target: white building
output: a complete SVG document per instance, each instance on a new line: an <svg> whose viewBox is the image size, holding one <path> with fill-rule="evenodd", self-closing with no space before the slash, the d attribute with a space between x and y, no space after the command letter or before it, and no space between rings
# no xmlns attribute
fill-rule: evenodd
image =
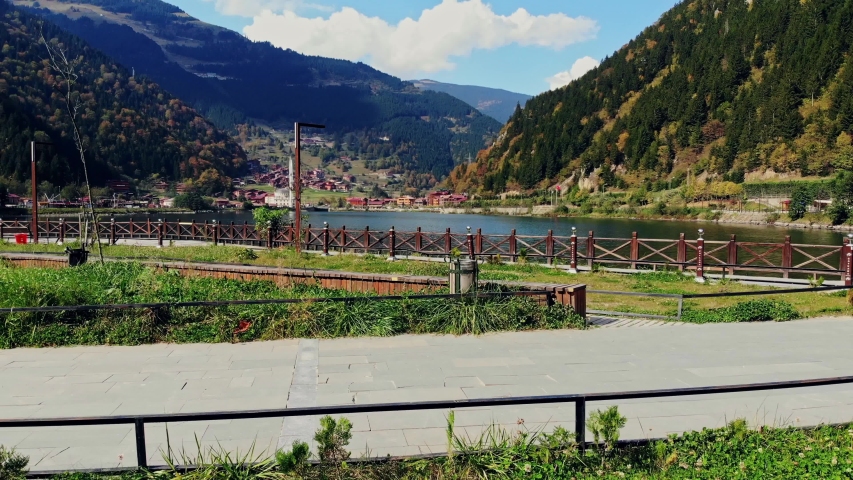
<svg viewBox="0 0 853 480"><path fill-rule="evenodd" d="M278 208L293 208L293 198L291 194L290 189L286 188L276 189L274 195L268 195L265 199L265 204L268 206Z"/></svg>

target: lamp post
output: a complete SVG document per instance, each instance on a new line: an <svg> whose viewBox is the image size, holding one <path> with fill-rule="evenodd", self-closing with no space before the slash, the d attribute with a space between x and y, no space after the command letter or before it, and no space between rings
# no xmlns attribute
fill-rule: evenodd
<svg viewBox="0 0 853 480"><path fill-rule="evenodd" d="M301 141L300 136L302 127L310 128L325 129L325 125L295 122L295 151L294 176L294 185L291 186L294 192L295 224L295 228L296 236L295 240L297 253L301 252L301 166L300 157Z"/></svg>
<svg viewBox="0 0 853 480"><path fill-rule="evenodd" d="M52 143L48 142L31 141L31 178L32 200L32 207L31 211L32 215L32 235L33 243L38 244L38 213L37 190L36 158L35 153L36 145L53 145Z"/></svg>

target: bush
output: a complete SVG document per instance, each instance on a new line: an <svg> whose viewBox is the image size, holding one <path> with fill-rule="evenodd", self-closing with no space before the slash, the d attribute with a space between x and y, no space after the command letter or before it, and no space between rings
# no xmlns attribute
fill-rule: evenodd
<svg viewBox="0 0 853 480"><path fill-rule="evenodd" d="M211 209L211 204L203 197L199 194L194 192L184 194L174 197L174 207L179 208L184 208L196 211L207 210Z"/></svg>
<svg viewBox="0 0 853 480"><path fill-rule="evenodd" d="M775 212L774 212L767 214L765 218L765 222L768 224L774 224L779 221L781 217L779 213Z"/></svg>
<svg viewBox="0 0 853 480"><path fill-rule="evenodd" d="M268 229L275 233L279 231L284 226L285 220L283 211L275 210L265 207L261 207L259 208L253 209L252 213L255 224L257 230L263 234L267 233Z"/></svg>
<svg viewBox="0 0 853 480"><path fill-rule="evenodd" d="M24 480L26 477L29 458L18 454L13 450L8 450L4 447L0 445L0 479L7 480Z"/></svg>
<svg viewBox="0 0 853 480"><path fill-rule="evenodd" d="M731 306L708 310L686 310L682 317L683 321L694 323L722 323L784 321L796 320L800 315L790 303L783 301L774 301L763 299L741 302Z"/></svg>
<svg viewBox="0 0 853 480"><path fill-rule="evenodd" d="M850 217L850 209L846 206L840 203L834 203L828 210L828 214L833 225L840 225L845 223Z"/></svg>

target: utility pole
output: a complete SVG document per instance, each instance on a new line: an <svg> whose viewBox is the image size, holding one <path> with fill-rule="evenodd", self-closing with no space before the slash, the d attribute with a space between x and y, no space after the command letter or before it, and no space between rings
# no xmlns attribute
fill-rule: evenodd
<svg viewBox="0 0 853 480"><path fill-rule="evenodd" d="M52 143L46 142L31 141L31 179L32 201L32 207L31 211L32 215L31 225L32 231L32 237L33 243L38 244L39 239L38 236L38 211L37 188L36 158L35 153L36 145L53 145Z"/></svg>
<svg viewBox="0 0 853 480"><path fill-rule="evenodd" d="M301 253L301 163L300 158L301 140L300 136L302 127L310 128L325 129L325 125L295 122L295 145L294 182L293 189L294 187L295 229L295 240L297 253Z"/></svg>

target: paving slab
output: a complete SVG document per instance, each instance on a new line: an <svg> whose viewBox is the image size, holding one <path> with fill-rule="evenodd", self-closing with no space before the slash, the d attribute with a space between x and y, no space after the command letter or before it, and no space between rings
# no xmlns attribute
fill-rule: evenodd
<svg viewBox="0 0 853 480"><path fill-rule="evenodd" d="M66 417L302 407L625 391L738 384L853 375L852 318L825 318L785 323L705 325L673 329L654 321L640 324L646 328L624 327L574 331L503 333L480 336L405 335L400 337L286 341L214 345L151 345L135 347L90 347L0 351L0 418ZM800 426L853 421L853 384L828 387L674 398L642 399L619 402L620 409L629 419L622 438L650 438L705 427L718 427L735 418L744 417L753 425ZM320 421L317 417L146 425L146 441L150 461L158 464L167 449L195 456L197 439L203 448L269 454L297 440L310 440ZM136 460L131 426L0 430L0 444L16 448L31 457L33 470L133 466ZM445 451L447 410L353 415L354 435L351 446L355 455L410 455ZM475 439L494 424L510 431L574 428L573 403L536 406L456 409L457 432ZM589 403L590 412L613 403Z"/></svg>

